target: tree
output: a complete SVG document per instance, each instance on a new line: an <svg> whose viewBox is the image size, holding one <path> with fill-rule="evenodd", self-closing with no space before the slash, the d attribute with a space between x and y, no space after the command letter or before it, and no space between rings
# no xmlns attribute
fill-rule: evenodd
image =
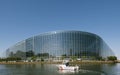
<svg viewBox="0 0 120 75"><path fill-rule="evenodd" d="M77 56L71 56L72 61L73 60L77 60Z"/></svg>
<svg viewBox="0 0 120 75"><path fill-rule="evenodd" d="M31 60L36 61L37 57L38 56L33 56L32 55Z"/></svg>
<svg viewBox="0 0 120 75"><path fill-rule="evenodd" d="M49 57L49 53L38 53L37 56L40 57Z"/></svg>
<svg viewBox="0 0 120 75"><path fill-rule="evenodd" d="M100 56L97 56L96 58L97 60L101 60L104 59Z"/></svg>
<svg viewBox="0 0 120 75"><path fill-rule="evenodd" d="M4 60L9 61L18 61L22 59L19 57L7 57L9 58L5 58Z"/></svg>
<svg viewBox="0 0 120 75"><path fill-rule="evenodd" d="M61 57L62 60L66 58L68 56L65 54L64 53Z"/></svg>
<svg viewBox="0 0 120 75"><path fill-rule="evenodd" d="M44 62L44 60L45 59L41 58L41 61Z"/></svg>
<svg viewBox="0 0 120 75"><path fill-rule="evenodd" d="M111 61L113 61L117 60L117 57L115 56L108 56L107 59Z"/></svg>
<svg viewBox="0 0 120 75"><path fill-rule="evenodd" d="M86 59L86 56L81 56L82 59Z"/></svg>

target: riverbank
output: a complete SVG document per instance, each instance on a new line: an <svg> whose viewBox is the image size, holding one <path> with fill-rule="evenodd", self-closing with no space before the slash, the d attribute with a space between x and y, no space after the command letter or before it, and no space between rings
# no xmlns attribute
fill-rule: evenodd
<svg viewBox="0 0 120 75"><path fill-rule="evenodd" d="M61 64L63 62L0 62L0 64Z"/></svg>
<svg viewBox="0 0 120 75"><path fill-rule="evenodd" d="M117 60L117 63L120 63L120 60Z"/></svg>
<svg viewBox="0 0 120 75"><path fill-rule="evenodd" d="M69 63L72 64L107 64L120 63L120 61L114 61L116 62L112 61L73 61ZM0 62L0 64L62 64L62 62Z"/></svg>
<svg viewBox="0 0 120 75"><path fill-rule="evenodd" d="M69 62L72 64L111 64L116 63L118 62L110 61L82 61L80 62Z"/></svg>

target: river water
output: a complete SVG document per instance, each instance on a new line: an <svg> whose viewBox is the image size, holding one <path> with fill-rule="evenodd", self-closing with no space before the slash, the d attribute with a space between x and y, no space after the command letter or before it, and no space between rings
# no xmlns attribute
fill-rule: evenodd
<svg viewBox="0 0 120 75"><path fill-rule="evenodd" d="M16 64L12 65L0 65L0 75L120 75L120 63L116 64L85 64L79 65L80 69L78 71L62 70L58 70L58 67L57 69L56 64L32 64L22 65L24 64L20 65L14 65Z"/></svg>

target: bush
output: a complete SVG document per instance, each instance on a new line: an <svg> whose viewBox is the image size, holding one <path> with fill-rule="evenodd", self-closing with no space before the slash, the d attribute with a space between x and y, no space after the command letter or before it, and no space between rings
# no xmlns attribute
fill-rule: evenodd
<svg viewBox="0 0 120 75"><path fill-rule="evenodd" d="M33 56L32 55L31 60L36 61L37 57L38 56Z"/></svg>
<svg viewBox="0 0 120 75"><path fill-rule="evenodd" d="M18 61L22 59L18 57L9 57L7 58L0 58L0 61Z"/></svg>
<svg viewBox="0 0 120 75"><path fill-rule="evenodd" d="M107 60L113 61L117 60L117 57L115 56L110 56L106 58L109 59Z"/></svg>
<svg viewBox="0 0 120 75"><path fill-rule="evenodd" d="M42 57L41 59L42 63L44 60Z"/></svg>

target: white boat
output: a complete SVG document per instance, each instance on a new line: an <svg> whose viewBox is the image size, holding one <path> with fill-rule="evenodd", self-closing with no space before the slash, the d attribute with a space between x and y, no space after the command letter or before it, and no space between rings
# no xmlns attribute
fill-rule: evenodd
<svg viewBox="0 0 120 75"><path fill-rule="evenodd" d="M60 64L62 65L58 65L58 69L61 70L75 70L73 71L78 70L79 70L79 66L67 66L64 64Z"/></svg>

